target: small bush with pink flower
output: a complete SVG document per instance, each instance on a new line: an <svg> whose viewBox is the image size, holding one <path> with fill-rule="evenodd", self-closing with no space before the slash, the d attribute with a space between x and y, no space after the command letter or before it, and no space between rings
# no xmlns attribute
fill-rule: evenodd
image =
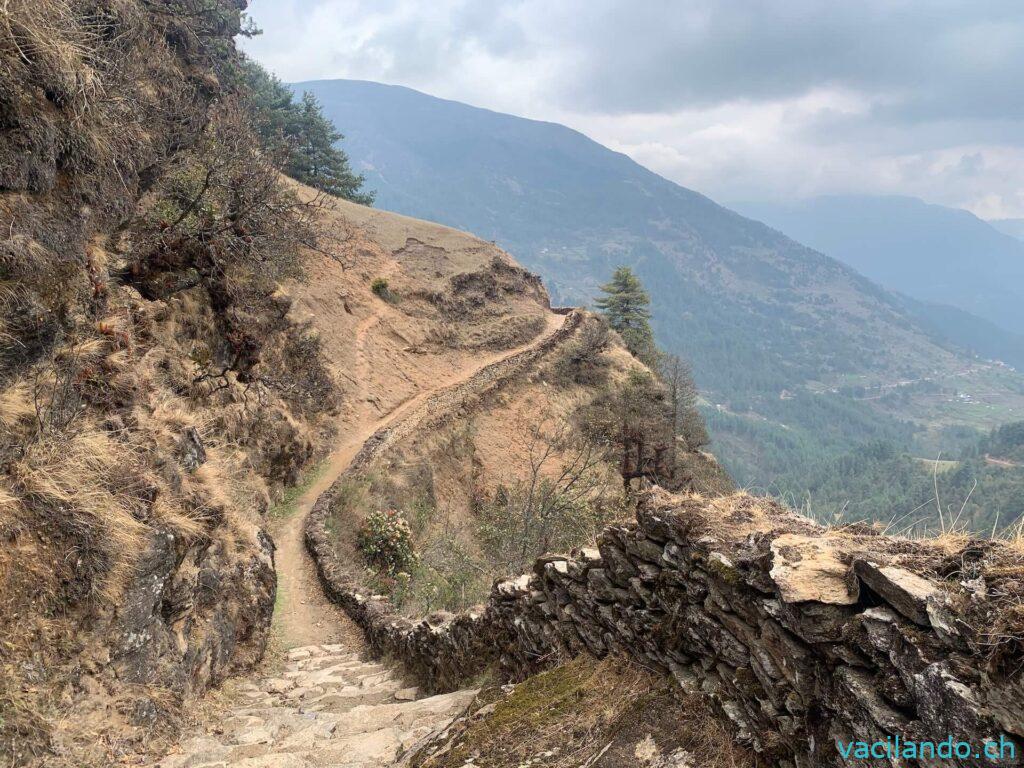
<svg viewBox="0 0 1024 768"><path fill-rule="evenodd" d="M384 575L395 577L402 573L407 573L417 563L418 559L413 548L411 527L401 511L394 509L372 511L361 524L357 540L358 546L369 564Z"/></svg>

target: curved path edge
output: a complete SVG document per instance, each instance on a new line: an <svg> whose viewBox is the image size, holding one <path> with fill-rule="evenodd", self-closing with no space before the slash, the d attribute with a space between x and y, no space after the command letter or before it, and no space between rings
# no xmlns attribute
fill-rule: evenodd
<svg viewBox="0 0 1024 768"><path fill-rule="evenodd" d="M363 469L393 446L417 432L437 425L453 412L464 409L480 398L496 394L573 335L585 316L581 311L563 309L558 314L566 315L562 326L535 345L485 366L465 380L436 392L401 419L378 430L369 437L347 467L313 505L305 525L305 540L325 592L362 630L371 649L402 664L424 689L431 692L454 690L493 664L498 659L498 650L484 627L483 612L472 610L458 615L434 614L431 621L414 622L396 613L387 597L370 593L351 575L351 564L343 562L335 550L327 526L331 507L344 481L353 473ZM437 638L444 637L451 648L444 652L422 638L425 634Z"/></svg>

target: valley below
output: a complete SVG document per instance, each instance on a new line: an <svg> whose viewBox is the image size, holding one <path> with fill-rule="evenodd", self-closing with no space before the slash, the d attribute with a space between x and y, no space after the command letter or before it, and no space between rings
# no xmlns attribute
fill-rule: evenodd
<svg viewBox="0 0 1024 768"><path fill-rule="evenodd" d="M986 345L983 321L936 322L931 310L887 289L908 290L908 283L882 287L829 256L840 255L853 264L852 246L823 254L657 175L565 126L537 122L439 99L406 88L359 81L300 82L292 87L317 95L328 114L345 127L345 148L378 196L377 206L442 222L496 241L527 267L541 275L557 303L587 306L617 265L631 266L651 292L652 326L661 345L689 362L704 400L715 453L739 486L803 499L811 486L811 466L881 440L908 455L956 455L995 428L1024 418L1024 377L997 355L1014 344ZM954 269L955 244L978 243L1006 263L1020 246L964 213L936 209L926 235L945 269ZM861 491L852 486L814 512L828 518ZM857 204L917 211L923 204L881 199ZM835 227L853 244L867 236L841 217ZM891 270L898 261L883 230L874 252L887 253ZM820 233L822 227L788 214L798 232ZM897 502L898 518L921 503L909 498ZM945 332L970 326L975 336ZM890 510L879 510L871 518L887 520ZM911 234L901 230L899 243L910 243ZM827 208L843 213L842 199Z"/></svg>

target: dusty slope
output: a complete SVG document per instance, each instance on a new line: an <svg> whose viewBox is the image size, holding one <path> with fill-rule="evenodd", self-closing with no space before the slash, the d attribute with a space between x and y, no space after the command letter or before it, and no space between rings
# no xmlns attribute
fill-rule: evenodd
<svg viewBox="0 0 1024 768"><path fill-rule="evenodd" d="M443 226L332 199L320 220L322 250L307 252L304 277L284 288L295 301L296 320L308 320L316 328L342 394L337 447L288 517L274 531L279 590L275 622L285 647L335 641L359 642L344 616L324 599L301 541L303 519L317 497L333 483L372 434L402 418L437 391L466 380L482 368L530 346L558 329L565 318L550 311L547 295L540 282L493 245ZM387 279L390 294L383 298L371 289L374 279ZM296 185L303 197L314 198L313 190Z"/></svg>
<svg viewBox="0 0 1024 768"><path fill-rule="evenodd" d="M435 388L424 388L378 419L372 412L377 403L367 399L363 413L350 414L353 424L314 482L298 501L294 513L273 532L277 546L278 604L275 614L275 623L285 647L344 640L357 649L362 641L348 618L324 597L308 554L302 544L302 531L306 516L319 496L341 476L367 440L377 432L397 423L433 395L466 381L486 367L531 347L548 337L560 327L565 318L552 313L547 316L548 322L543 333L536 339L513 349L470 358L463 366L451 370L435 379ZM361 388L373 382L356 381Z"/></svg>
<svg viewBox="0 0 1024 768"><path fill-rule="evenodd" d="M385 669L356 660L363 641L347 617L324 597L301 541L302 526L312 504L347 468L366 440L416 411L430 398L462 384L490 366L541 344L560 328L566 318L548 311L544 291L494 248L451 230L339 202L323 219L324 232L338 232L339 252L332 256L310 252L309 279L288 287L320 331L338 375L346 380L349 396L342 407L343 428L338 446L287 518L275 527L278 598L275 623L279 640L288 651L286 671L278 676L273 659L264 673L230 687L237 698L227 711L211 719L160 765L255 765L328 765L331 760L374 765L389 764L399 750L446 723L473 692L403 704L416 696ZM481 337L491 346L519 340L523 333L499 336L490 327L497 320L514 327L518 317L541 333L506 349L479 351ZM458 288L468 281L494 286L490 304L465 310L457 301L472 293ZM422 270L429 270L431 289L444 300L440 306L409 297ZM384 302L367 287L372 276L386 275L398 299ZM426 337L454 318L464 322L444 345Z"/></svg>
<svg viewBox="0 0 1024 768"><path fill-rule="evenodd" d="M548 324L549 302L539 278L525 271L494 245L446 227L337 200L322 215L323 252L308 254L305 278L286 287L296 301L296 315L313 321L345 396L343 424L357 419L364 411L382 415L426 388L433 388L484 352L512 348L538 335ZM375 279L387 280L390 295L383 299L370 289Z"/></svg>
<svg viewBox="0 0 1024 768"><path fill-rule="evenodd" d="M601 347L587 352L588 371L573 368L581 345L600 324L595 315L574 311L560 335L514 370L469 381L460 397L441 402L420 420L405 420L401 436L389 435L336 492L328 517L337 561L356 566L347 568L354 579L363 578L353 533L367 514L376 509L400 509L412 526L413 545L420 559L400 591L364 578L367 588L392 595L407 615L465 608L485 598L493 578L511 575L546 549L560 550L590 544L603 525L625 513L620 450L601 437L584 434L592 408L636 371L647 371L612 333ZM731 483L710 455L681 446L676 455L679 471L672 479L677 487L712 495L731 490ZM542 500L517 524L497 510L505 498L531 493L538 499L552 494L563 499L548 506Z"/></svg>

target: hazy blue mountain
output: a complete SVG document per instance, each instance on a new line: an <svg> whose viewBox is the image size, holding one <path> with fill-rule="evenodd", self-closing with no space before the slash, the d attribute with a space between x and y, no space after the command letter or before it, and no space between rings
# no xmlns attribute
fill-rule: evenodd
<svg viewBox="0 0 1024 768"><path fill-rule="evenodd" d="M1017 218L1015 219L1002 219L988 220L988 223L1001 232L1011 236L1019 240L1024 240L1024 218Z"/></svg>
<svg viewBox="0 0 1024 768"><path fill-rule="evenodd" d="M558 303L587 304L619 264L634 266L652 294L653 324L660 344L688 358L716 416L718 450L741 482L763 482L801 456L846 449L860 440L887 439L907 444L918 428L873 404L843 395L854 383L861 390L909 380L932 380L938 372L961 373L974 363L910 313L905 303L843 264L659 176L567 127L515 117L429 96L409 89L366 82L337 80L296 84L297 89L312 91L345 136L343 147L373 190L379 207L461 228L498 243L543 278Z"/></svg>
<svg viewBox="0 0 1024 768"><path fill-rule="evenodd" d="M944 304L963 310L1018 334L1024 334L1024 244L967 211L928 204L906 196L821 196L796 202L752 202L735 204L736 208L845 263L884 286L925 302Z"/></svg>
<svg viewBox="0 0 1024 768"><path fill-rule="evenodd" d="M989 359L1000 360L1024 372L1024 335L1012 333L991 322L952 306L919 301L905 296L900 296L907 311L925 331L930 331L936 340L953 343L979 356Z"/></svg>

